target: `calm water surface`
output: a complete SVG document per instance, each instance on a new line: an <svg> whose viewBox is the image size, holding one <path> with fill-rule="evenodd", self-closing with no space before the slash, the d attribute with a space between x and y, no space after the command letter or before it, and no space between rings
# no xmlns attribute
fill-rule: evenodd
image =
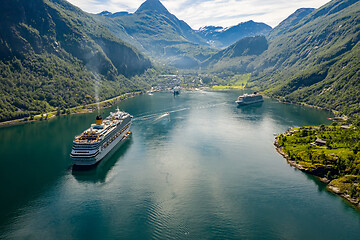
<svg viewBox="0 0 360 240"><path fill-rule="evenodd" d="M328 123L329 113L299 106L282 104L267 98L263 103L237 108L234 101L241 92L182 92L176 99L169 93L157 93L152 96L144 95L122 102L117 106L133 115L132 138L127 142L106 161L101 163L94 171L72 172L69 155L73 138L94 122L96 113L60 117L56 119L0 129L0 238L5 239L250 239L360 239L360 212L339 197L327 192L324 185L312 177L290 167L273 147L274 133L280 133L293 126L298 126ZM115 108L103 110L102 115L106 116ZM171 115L163 116L167 111Z"/></svg>

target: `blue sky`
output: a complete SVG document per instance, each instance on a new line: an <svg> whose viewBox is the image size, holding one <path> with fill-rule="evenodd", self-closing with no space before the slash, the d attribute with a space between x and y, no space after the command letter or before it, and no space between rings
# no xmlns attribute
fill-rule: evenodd
<svg viewBox="0 0 360 240"><path fill-rule="evenodd" d="M232 26L244 21L252 20L259 22L263 22L274 27L283 20L299 8L318 8L330 1L328 0L162 0L163 5L172 13L189 24L193 29L197 29L203 26L211 25L227 27ZM124 11L133 12L146 0L67 0L74 5L89 13L98 13L105 10L112 12Z"/></svg>

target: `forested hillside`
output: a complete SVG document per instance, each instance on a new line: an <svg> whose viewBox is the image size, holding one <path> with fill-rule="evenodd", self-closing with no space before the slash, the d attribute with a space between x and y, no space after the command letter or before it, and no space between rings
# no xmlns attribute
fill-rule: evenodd
<svg viewBox="0 0 360 240"><path fill-rule="evenodd" d="M343 113L355 119L360 119L360 0L334 0L318 9L300 9L286 19L270 32L267 37L259 36L244 38L224 50L217 50L210 47L207 39L168 11L159 0L146 0L134 14L124 13L112 14L104 11L101 15L92 15L85 13L64 0L5 0L0 12L2 17L0 24L0 121L24 117L55 109L62 109L97 101L96 93L101 101L128 91L140 90L145 83L136 78L129 80L132 76L141 74L151 66L150 60L125 41L156 59L162 66L198 70L223 74L251 73L251 78L246 86L263 90L269 95L286 102L304 103ZM269 29L261 24L256 24L262 29Z"/></svg>
<svg viewBox="0 0 360 240"><path fill-rule="evenodd" d="M295 21L286 20L271 32L268 49L251 64L253 74L248 87L256 87L263 90L271 96L276 97L286 102L303 103L319 106L326 109L336 110L357 119L360 115L360 17L360 2L353 0L334 0L320 8L302 15Z"/></svg>
<svg viewBox="0 0 360 240"><path fill-rule="evenodd" d="M130 91L139 90L139 83L131 82L127 77L141 73L151 66L150 61L136 50L115 37L108 29L98 24L87 14L63 0L4 0L0 12L2 19L0 23L0 122L60 108L66 108L96 101L95 91L100 99L106 99Z"/></svg>
<svg viewBox="0 0 360 240"><path fill-rule="evenodd" d="M203 68L204 66L209 71L231 71L240 73L244 73L248 72L248 65L255 61L257 57L263 53L268 47L268 42L264 36L257 36L255 37L247 37L240 40L227 48L221 50L212 56L202 63Z"/></svg>

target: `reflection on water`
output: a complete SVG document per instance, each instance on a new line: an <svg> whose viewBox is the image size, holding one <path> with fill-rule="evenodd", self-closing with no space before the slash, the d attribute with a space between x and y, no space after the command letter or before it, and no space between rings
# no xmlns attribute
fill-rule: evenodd
<svg viewBox="0 0 360 240"><path fill-rule="evenodd" d="M237 105L237 108L243 110L240 112L249 113L249 109L251 111L256 109L262 107L262 106L264 102L262 101L263 102L259 102L247 105Z"/></svg>
<svg viewBox="0 0 360 240"><path fill-rule="evenodd" d="M126 152L129 147L130 147L132 140L131 136L129 139L125 140L127 142L125 142L121 145L119 149L113 149L114 153L113 155L107 156L97 165L89 169L77 169L73 166L72 170L72 174L78 182L89 182L98 183L96 182L104 183L108 174L117 162L117 161L121 161L121 159Z"/></svg>
<svg viewBox="0 0 360 240"><path fill-rule="evenodd" d="M299 106L284 104L265 98L263 103L238 108L234 101L244 91L224 92L184 92L174 98L172 93L157 93L135 97L103 111L104 116L117 107L133 115L132 136L114 155L89 172L74 172L67 170L71 163L69 155L74 136L93 123L97 113L65 116L49 121L8 128L0 129L1 161L0 176L1 192L5 193L0 200L0 238L13 239L223 239L357 239L360 233L360 214L338 197L324 190L324 185L313 178L291 168L273 147L274 133L281 133L291 126L328 124L329 113Z"/></svg>
<svg viewBox="0 0 360 240"><path fill-rule="evenodd" d="M237 112L240 113L239 116L240 117L246 120L251 121L261 121L261 120L264 116L264 110L262 109L263 107L264 102L260 102L252 104L241 106L237 106Z"/></svg>

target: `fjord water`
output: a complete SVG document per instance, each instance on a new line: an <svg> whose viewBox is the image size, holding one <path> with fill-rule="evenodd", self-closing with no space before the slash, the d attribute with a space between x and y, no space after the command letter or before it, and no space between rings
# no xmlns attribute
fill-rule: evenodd
<svg viewBox="0 0 360 240"><path fill-rule="evenodd" d="M325 186L316 179L289 166L273 147L274 133L280 133L293 126L328 124L329 113L305 107L279 103L268 98L262 103L238 108L234 101L241 92L183 92L175 98L171 93L156 93L152 96L144 95L130 99L118 104L119 108L135 115L132 127L133 136L113 156L93 170L84 172L72 172L69 155L73 137L93 123L97 113L63 116L49 121L37 122L24 125L0 128L0 183L1 189L0 238L11 239L254 239L357 239L360 234L360 212L339 197L325 190ZM107 116L114 108L101 111L103 116Z"/></svg>

